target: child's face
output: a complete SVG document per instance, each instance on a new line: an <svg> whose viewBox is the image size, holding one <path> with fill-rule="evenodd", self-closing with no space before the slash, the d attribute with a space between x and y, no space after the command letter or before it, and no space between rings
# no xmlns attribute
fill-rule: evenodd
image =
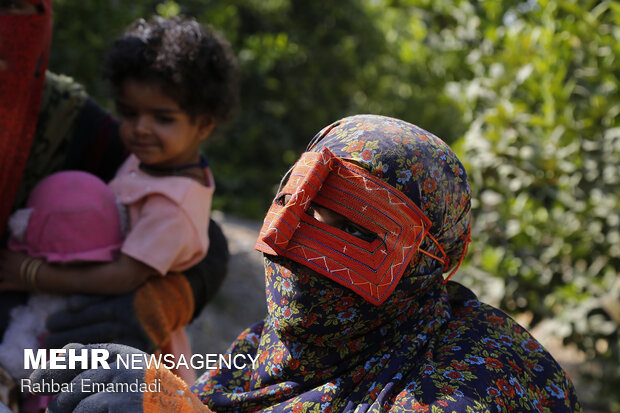
<svg viewBox="0 0 620 413"><path fill-rule="evenodd" d="M141 82L133 80L126 80L122 85L116 104L120 122L120 135L123 142L130 152L136 155L139 160L146 164L166 168L172 168L198 162L199 158L198 144L208 136L214 125L207 117L199 117L193 121L186 112L182 110L176 102L165 94L158 85L148 82Z"/></svg>

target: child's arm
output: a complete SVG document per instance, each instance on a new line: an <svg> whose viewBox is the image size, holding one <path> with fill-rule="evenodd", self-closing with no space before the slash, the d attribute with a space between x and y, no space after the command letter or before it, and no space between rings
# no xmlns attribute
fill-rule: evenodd
<svg viewBox="0 0 620 413"><path fill-rule="evenodd" d="M33 290L64 294L80 293L85 294L123 294L134 290L151 276L158 274L153 268L122 253L116 261L101 263L89 263L64 265L58 264L49 264L44 262L27 264L26 260L32 260L28 255L4 250L0 252L0 291L22 291ZM31 275L36 272L35 276Z"/></svg>

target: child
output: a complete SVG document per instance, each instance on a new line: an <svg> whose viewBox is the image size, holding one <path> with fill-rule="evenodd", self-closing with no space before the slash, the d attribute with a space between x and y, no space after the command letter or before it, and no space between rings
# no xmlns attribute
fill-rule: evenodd
<svg viewBox="0 0 620 413"><path fill-rule="evenodd" d="M207 232L214 181L206 161L199 153L199 144L210 135L214 127L229 119L236 103L236 64L228 43L193 20L182 18L165 19L157 17L149 21L138 20L114 44L105 65L105 76L111 81L119 115L121 139L131 154L108 186L126 209L130 228L115 259L109 261L83 262L79 265L61 265L16 252L3 252L0 256L0 291L40 291L63 294L70 293L122 294L133 290L150 277L187 269L205 257L208 246ZM36 255L34 251L14 243L14 249ZM88 225L77 221L69 221L78 227Z"/></svg>
<svg viewBox="0 0 620 413"><path fill-rule="evenodd" d="M0 290L39 290L57 293L90 293L119 294L131 291L151 276L164 275L170 271L181 271L198 262L207 251L207 229L214 183L205 159L200 156L199 145L212 131L215 126L229 117L235 102L235 63L227 43L192 20L155 18L150 21L139 20L116 42L106 62L105 73L113 86L120 123L120 137L131 154L109 186L129 211L130 229L118 258L112 262L75 268L43 263L33 277L34 285L27 285L18 275L24 257L16 254L6 259Z"/></svg>

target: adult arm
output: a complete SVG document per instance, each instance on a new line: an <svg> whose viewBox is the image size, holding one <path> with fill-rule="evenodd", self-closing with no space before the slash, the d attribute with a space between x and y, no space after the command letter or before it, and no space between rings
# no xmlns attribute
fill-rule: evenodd
<svg viewBox="0 0 620 413"><path fill-rule="evenodd" d="M100 368L90 369L77 368L64 370L52 369L39 369L32 372L30 385L36 394L51 394L35 391L39 388L45 388L44 383L58 383L70 391L62 391L48 406L47 412L52 413L122 413L155 413L174 412L189 413L212 412L191 391L186 383L164 368L146 367L143 363L141 368L127 368L121 363L117 361L119 357L125 360L131 357L136 360L148 355L134 348L113 344L105 344L85 346L77 344L72 344L65 347L69 351L75 351L78 355L83 350L102 350L108 353L107 361L109 369ZM135 392L130 386L137 387L141 391ZM120 391L116 392L109 391L110 387Z"/></svg>
<svg viewBox="0 0 620 413"><path fill-rule="evenodd" d="M170 274L163 277L152 278L135 290L127 294L116 296L70 296L68 309L52 315L46 320L49 334L46 338L46 345L51 348L58 348L70 342L90 343L107 342L127 344L148 352L152 352L166 344L171 332L189 323L213 297L219 288L227 272L229 254L226 240L219 226L212 220L209 227L210 246L205 259L182 274Z"/></svg>
<svg viewBox="0 0 620 413"><path fill-rule="evenodd" d="M38 264L36 275L31 285L21 278L20 269L29 258L27 254L8 251L0 251L0 291L5 290L23 291L32 289L45 292L61 294L121 294L133 291L146 281L149 277L158 275L154 269L131 257L121 253L117 260L103 263L88 263L72 265L65 265L42 262Z"/></svg>

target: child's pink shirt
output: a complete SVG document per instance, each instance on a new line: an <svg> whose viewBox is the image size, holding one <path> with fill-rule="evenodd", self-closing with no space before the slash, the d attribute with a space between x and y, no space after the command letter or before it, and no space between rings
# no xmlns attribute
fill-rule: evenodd
<svg viewBox="0 0 620 413"><path fill-rule="evenodd" d="M212 175L209 169L205 167L206 186L190 178L173 176L156 177L139 170L139 161L134 155L130 155L109 185L121 203L127 207L129 215L129 231L121 249L123 253L155 269L162 275L172 271L179 272L189 268L201 261L206 254L208 247L208 229L212 198L215 187Z"/></svg>

